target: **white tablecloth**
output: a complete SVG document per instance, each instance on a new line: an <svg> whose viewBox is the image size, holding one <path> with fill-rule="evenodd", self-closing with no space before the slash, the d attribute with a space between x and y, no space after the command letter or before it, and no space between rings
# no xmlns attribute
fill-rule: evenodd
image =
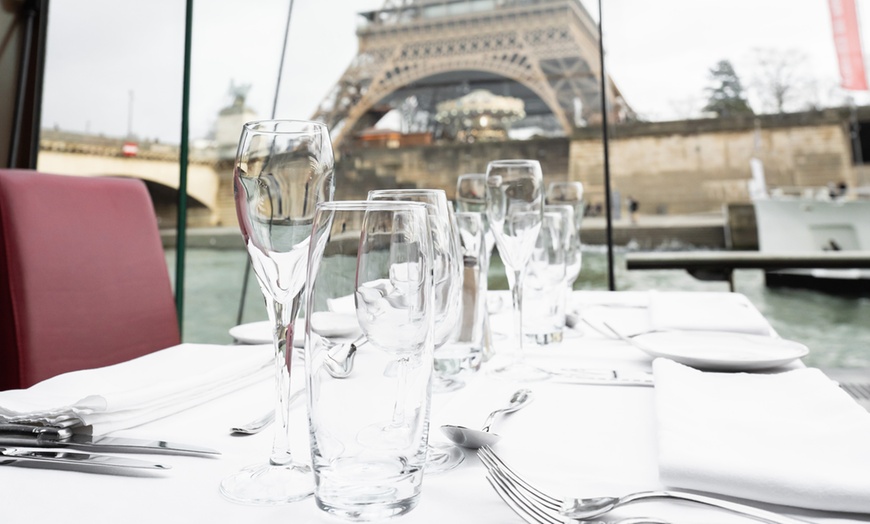
<svg viewBox="0 0 870 524"><path fill-rule="evenodd" d="M4 522L173 523L325 523L337 521L316 509L313 498L289 505L261 507L239 505L222 499L218 492L219 480L244 466L267 459L271 446L272 430L250 437L230 437L228 428L262 413L272 404L272 382L264 382L146 425L115 434L187 442L217 448L224 454L217 458L140 455L173 465L171 470L162 473L121 476L10 466L0 467L0 504ZM497 420L493 429L504 437L494 449L514 468L553 492L582 496L617 495L639 490L662 489L657 470L653 388L580 385L551 382L523 384L533 390L537 398L524 410ZM410 524L453 523L505 524L523 522L496 496L484 478L484 469L473 453L468 453L465 462L452 472L425 476L423 495L418 507L397 521ZM586 328L584 333L570 330L560 347L544 350L529 347L529 352L538 362L649 371L652 359L640 350ZM483 372L467 387L455 393L435 395L432 412L432 439L441 439L437 426L445 422L480 426L489 411L501 405L518 386ZM660 502L631 505L607 517L650 515L678 522L747 522L717 511L680 503ZM304 404L300 402L292 412L294 448L307 459L308 440ZM765 506L815 522L867 522L870 518ZM635 293L579 292L572 298L579 303L634 301ZM297 387L303 384L300 376L293 376Z"/></svg>

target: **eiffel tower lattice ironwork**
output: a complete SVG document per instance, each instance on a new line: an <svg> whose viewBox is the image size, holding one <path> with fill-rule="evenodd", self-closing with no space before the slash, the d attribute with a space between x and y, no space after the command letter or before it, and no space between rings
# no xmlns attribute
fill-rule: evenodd
<svg viewBox="0 0 870 524"><path fill-rule="evenodd" d="M333 132L336 148L355 133L375 123L389 110L398 107L411 96L433 115L437 102L460 96L471 89L484 88L499 94L523 98L528 118L550 118L558 130L567 135L576 127L601 122L600 74L597 24L578 0L387 0L381 10L361 13L365 23L358 28L358 53L337 83L321 103L313 118L326 123ZM615 86L608 80L609 120L616 121L633 116Z"/></svg>

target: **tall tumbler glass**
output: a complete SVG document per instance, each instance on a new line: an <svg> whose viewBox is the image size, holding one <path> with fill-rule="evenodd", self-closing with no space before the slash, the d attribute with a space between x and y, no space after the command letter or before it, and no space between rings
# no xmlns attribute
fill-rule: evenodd
<svg viewBox="0 0 870 524"><path fill-rule="evenodd" d="M219 489L227 499L250 504L275 504L296 501L312 494L313 478L309 465L295 461L289 447L288 426L291 358L294 326L303 289L310 237L317 203L332 200L334 189L334 158L329 134L325 124L305 121L273 120L252 122L243 125L234 172L234 191L239 224L254 272L267 304L267 311L273 326L276 395L275 412L277 423L269 463L249 466L222 481Z"/></svg>
<svg viewBox="0 0 870 524"><path fill-rule="evenodd" d="M458 328L458 339L448 344L441 361L453 363L449 370L442 363L443 372L453 374L458 380L465 381L465 377L479 371L482 362L485 344L487 311L486 298L488 287L484 265L487 260L485 242L485 228L481 213L475 212L456 212L456 218L458 227L463 264L461 319Z"/></svg>
<svg viewBox="0 0 870 524"><path fill-rule="evenodd" d="M574 283L578 278L582 268L582 254L581 245L574 217L574 207L567 205L546 205L545 212L551 211L561 214L563 225L563 242L565 257L565 266L566 264L564 283L566 305L573 289Z"/></svg>
<svg viewBox="0 0 870 524"><path fill-rule="evenodd" d="M492 372L512 379L533 380L546 378L547 374L525 363L523 324L523 283L527 266L535 246L542 223L544 202L541 166L537 160L499 160L488 163L486 182L486 210L490 227L494 234L499 254L504 265L512 297L514 313L515 339L512 353L498 352L493 360ZM504 355L507 359L499 359L499 353ZM497 360L504 360L499 364L495 364Z"/></svg>
<svg viewBox="0 0 870 524"><path fill-rule="evenodd" d="M523 298L526 313L523 318L525 334L528 340L542 346L562 341L565 322L565 303L566 295L564 291L566 264L564 245L564 228L573 224L565 223L563 213L545 206L542 225L533 253L529 260Z"/></svg>
<svg viewBox="0 0 870 524"><path fill-rule="evenodd" d="M433 246L435 301L436 314L435 327L435 358L436 380L434 387L436 391L450 391L460 388L463 384L452 379L449 372L442 373L443 348L457 337L457 328L461 313L462 259L459 236L455 215L443 190L431 189L385 189L368 192L368 200L381 201L385 200L422 202L428 205L430 225ZM448 369L452 367L452 362L444 363Z"/></svg>
<svg viewBox="0 0 870 524"><path fill-rule="evenodd" d="M488 287L488 280L490 264L495 243L494 235L490 228L486 214L486 173L469 173L460 175L457 180L456 199L455 198L456 211L462 213L480 213L484 231L484 255L480 262L480 280ZM483 360L488 361L494 353L488 308L484 307L483 319L484 333ZM483 300L488 300L487 293L484 292Z"/></svg>
<svg viewBox="0 0 870 524"><path fill-rule="evenodd" d="M427 209L432 243L435 320L434 345L435 349L433 363L435 372L433 390L437 393L452 391L462 387L466 384L455 376L456 358L449 345L457 338L461 312L462 272L462 257L455 215L443 190L431 189L385 189L369 191L368 199L374 201L404 201L425 203ZM426 470L431 473L447 471L456 467L464 460L464 453L454 445L447 443L430 443Z"/></svg>
<svg viewBox="0 0 870 524"><path fill-rule="evenodd" d="M312 235L307 284L305 360L311 452L316 483L315 502L320 509L345 519L361 521L380 520L409 512L419 501L426 458L431 394L434 325L431 244L428 215L425 204L408 202L338 201L319 204ZM331 371L333 356L347 353L347 348L363 335L366 342L360 345L350 377L336 377ZM337 314L333 305L353 297L353 315Z"/></svg>

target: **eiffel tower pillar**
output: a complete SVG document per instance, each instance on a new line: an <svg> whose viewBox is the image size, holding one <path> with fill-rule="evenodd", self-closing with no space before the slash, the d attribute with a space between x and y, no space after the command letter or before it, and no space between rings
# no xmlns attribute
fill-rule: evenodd
<svg viewBox="0 0 870 524"><path fill-rule="evenodd" d="M359 40L358 53L337 83L321 103L313 118L325 122L332 131L336 148L362 129L372 125L410 93L427 89L444 91L443 85L467 83L501 85L501 95L518 93L525 101L527 114L550 114L565 135L570 135L574 128L601 121L597 24L578 0L387 0L381 10L361 13L366 22L357 32ZM608 82L611 121L623 120L630 112L612 82Z"/></svg>

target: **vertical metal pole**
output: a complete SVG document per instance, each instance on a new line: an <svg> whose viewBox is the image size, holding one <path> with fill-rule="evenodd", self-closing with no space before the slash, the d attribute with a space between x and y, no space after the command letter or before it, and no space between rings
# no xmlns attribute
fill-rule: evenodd
<svg viewBox="0 0 870 524"><path fill-rule="evenodd" d="M277 78L271 114L272 119L276 118L277 105L278 101L287 45L288 41L290 24L292 15L294 0L290 0L288 12L286 21L284 37ZM242 320L251 268L250 259L248 258L245 268L239 305L236 324L241 324Z"/></svg>
<svg viewBox="0 0 870 524"><path fill-rule="evenodd" d="M179 166L180 172L178 194L177 232L176 253L176 287L175 291L176 305L179 327L179 331L183 333L184 277L186 236L187 200L187 169L188 165L190 82L192 35L193 0L186 0L186 15L183 82L182 115L181 137Z"/></svg>
<svg viewBox="0 0 870 524"><path fill-rule="evenodd" d="M602 132L604 170L606 221L607 256L608 268L608 288L611 292L616 289L613 254L613 238L611 190L609 164L609 144L607 100L606 89L606 80L603 39L603 20L602 1L598 0L599 16L598 26L599 30L599 50L600 54L601 90Z"/></svg>

